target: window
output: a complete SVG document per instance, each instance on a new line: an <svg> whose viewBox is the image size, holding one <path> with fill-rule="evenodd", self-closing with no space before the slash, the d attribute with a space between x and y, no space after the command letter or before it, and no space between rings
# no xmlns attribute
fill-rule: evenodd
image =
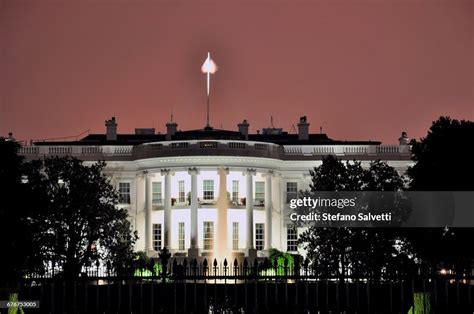
<svg viewBox="0 0 474 314"><path fill-rule="evenodd" d="M263 204L264 200L265 191L264 190L265 186L265 182L261 181L256 181L255 184L255 199L256 205Z"/></svg>
<svg viewBox="0 0 474 314"><path fill-rule="evenodd" d="M264 224L262 223L256 223L255 228L255 246L256 250L263 250L264 246Z"/></svg>
<svg viewBox="0 0 474 314"><path fill-rule="evenodd" d="M238 250L239 248L239 222L233 222L232 235L232 249L234 250Z"/></svg>
<svg viewBox="0 0 474 314"><path fill-rule="evenodd" d="M237 180L233 180L232 183L232 202L236 203L237 205L239 202L239 181Z"/></svg>
<svg viewBox="0 0 474 314"><path fill-rule="evenodd" d="M206 200L213 200L214 198L214 181L212 180L204 180L203 183L203 199Z"/></svg>
<svg viewBox="0 0 474 314"><path fill-rule="evenodd" d="M297 197L297 182L287 182L287 186L286 201L288 203L290 203L291 199L296 199Z"/></svg>
<svg viewBox="0 0 474 314"><path fill-rule="evenodd" d="M213 222L206 221L202 223L204 228L203 233L203 249L206 250L213 250L214 230L213 226Z"/></svg>
<svg viewBox="0 0 474 314"><path fill-rule="evenodd" d="M149 147L151 147L152 150L158 150L163 148L163 145L161 144L150 144Z"/></svg>
<svg viewBox="0 0 474 314"><path fill-rule="evenodd" d="M178 202L180 203L184 203L185 201L185 182L183 181L178 181Z"/></svg>
<svg viewBox="0 0 474 314"><path fill-rule="evenodd" d="M179 222L178 227L178 250L180 251L184 251L185 249L185 223L183 222Z"/></svg>
<svg viewBox="0 0 474 314"><path fill-rule="evenodd" d="M158 205L162 205L163 202L162 197L162 183L160 182L152 182L152 204Z"/></svg>
<svg viewBox="0 0 474 314"><path fill-rule="evenodd" d="M234 149L244 149L246 148L246 144L245 143L235 142L230 142L229 144L229 148Z"/></svg>
<svg viewBox="0 0 474 314"><path fill-rule="evenodd" d="M161 249L162 245L162 225L160 224L153 224L153 248L155 251L159 251Z"/></svg>
<svg viewBox="0 0 474 314"><path fill-rule="evenodd" d="M188 148L189 144L190 143L184 142L179 142L177 143L171 143L171 148L176 149L184 148Z"/></svg>
<svg viewBox="0 0 474 314"><path fill-rule="evenodd" d="M297 250L297 241L298 239L297 230L296 226L295 226L291 224L287 225L287 251L292 252L296 252Z"/></svg>
<svg viewBox="0 0 474 314"><path fill-rule="evenodd" d="M124 204L130 204L130 183L128 182L119 182L119 203Z"/></svg>
<svg viewBox="0 0 474 314"><path fill-rule="evenodd" d="M217 148L217 142L200 142L200 148Z"/></svg>
<svg viewBox="0 0 474 314"><path fill-rule="evenodd" d="M255 144L255 149L259 149L264 150L268 149L268 145L266 144Z"/></svg>

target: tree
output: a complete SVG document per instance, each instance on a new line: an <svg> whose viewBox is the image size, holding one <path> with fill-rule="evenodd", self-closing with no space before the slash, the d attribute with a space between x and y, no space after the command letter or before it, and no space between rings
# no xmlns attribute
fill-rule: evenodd
<svg viewBox="0 0 474 314"><path fill-rule="evenodd" d="M23 158L17 154L21 146L16 142L0 138L0 189L2 192L2 201L0 204L0 245L2 249L2 267L0 267L0 287L4 288L9 285L8 291L12 289L12 284L16 283L27 269L27 261L30 255L32 244L32 235L30 231L27 227L27 222L26 218L31 211L32 207L28 205L28 192L25 185L22 182L22 176ZM6 299L4 295L1 299Z"/></svg>
<svg viewBox="0 0 474 314"><path fill-rule="evenodd" d="M441 117L433 122L426 136L418 141L412 141L412 158L415 162L414 166L408 169L408 174L411 180L410 189L416 191L474 191L474 164L472 160L472 140L474 136L474 122L470 121L452 119L448 117ZM474 235L474 228L425 228L406 231L407 235L418 253L418 257L435 271L440 264L455 269L459 273L464 272L470 268L474 255L474 248L471 240Z"/></svg>
<svg viewBox="0 0 474 314"><path fill-rule="evenodd" d="M56 265L61 267L63 275L67 278L73 278L79 275L83 267L99 261L110 264L117 271L124 271L130 265L134 255L132 248L137 236L131 230L127 210L116 206L118 202L118 195L106 176L102 172L105 166L105 162L99 162L88 166L78 159L70 157L55 157L42 160L36 160L29 163L26 170L31 195L35 201L35 211L30 218L30 226L35 234L34 241L38 258L43 262L52 262Z"/></svg>
<svg viewBox="0 0 474 314"><path fill-rule="evenodd" d="M363 180L366 175L362 167L360 162L356 161L350 162L344 164L331 154L323 158L322 165L319 167L315 167L314 170L310 170L310 173L312 182L310 186L310 191L359 191L363 190L364 186Z"/></svg>
<svg viewBox="0 0 474 314"><path fill-rule="evenodd" d="M370 275L376 279L380 277L383 270L396 269L395 262L400 259L408 260L408 248L405 241L397 235L396 231L392 229L374 228L354 228L340 227L324 228L312 226L300 236L300 241L308 253L307 257L311 260L313 268L321 274L326 275L336 275L343 279L348 273L349 267L353 274L362 275ZM322 165L311 171L312 181L309 192L304 193L304 195L322 191L397 191L402 189L403 181L397 172L385 162L377 161L372 162L367 170L363 169L360 162L354 161L344 163L332 156L323 157Z"/></svg>
<svg viewBox="0 0 474 314"><path fill-rule="evenodd" d="M411 179L410 188L416 191L474 191L474 164L472 161L472 142L474 138L474 122L470 121L452 119L448 117L440 117L438 120L433 122L426 136L419 141L412 141L412 148L413 160L416 162L414 166L408 169L408 174Z"/></svg>
<svg viewBox="0 0 474 314"><path fill-rule="evenodd" d="M312 262L312 268L319 271L324 275L336 275L342 277L347 274L346 268L351 265L351 259L352 249L351 242L352 230L348 228L321 228L313 226L301 235L299 242L305 244L305 249L308 253L308 257ZM310 192L323 191L353 191L362 190L363 186L362 178L364 177L364 171L359 161L345 164L338 160L334 156L330 155L323 158L322 165L310 171L312 182L310 185Z"/></svg>

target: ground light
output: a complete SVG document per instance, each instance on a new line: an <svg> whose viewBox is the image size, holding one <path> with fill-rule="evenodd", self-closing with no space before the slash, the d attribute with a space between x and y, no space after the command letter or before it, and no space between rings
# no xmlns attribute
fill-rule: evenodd
<svg viewBox="0 0 474 314"><path fill-rule="evenodd" d="M408 312L408 314L430 314L432 313L431 308L431 295L432 294L428 293L418 292L420 293L414 293L413 298L414 304L414 308L413 310L413 305Z"/></svg>
<svg viewBox="0 0 474 314"><path fill-rule="evenodd" d="M9 308L8 309L8 314L23 314L25 313L22 308L16 307L11 307ZM18 293L13 293L9 294L9 301L12 302L18 302Z"/></svg>

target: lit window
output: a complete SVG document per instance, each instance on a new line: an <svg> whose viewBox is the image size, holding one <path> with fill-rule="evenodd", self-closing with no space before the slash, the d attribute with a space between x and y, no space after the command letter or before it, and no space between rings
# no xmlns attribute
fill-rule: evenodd
<svg viewBox="0 0 474 314"><path fill-rule="evenodd" d="M183 222L179 222L178 227L178 250L180 251L184 251L185 249L185 223Z"/></svg>
<svg viewBox="0 0 474 314"><path fill-rule="evenodd" d="M290 203L291 199L296 199L297 197L298 192L297 187L297 182L287 182L287 186L286 201L288 203Z"/></svg>
<svg viewBox="0 0 474 314"><path fill-rule="evenodd" d="M162 199L162 183L160 182L152 182L152 203L156 205L162 205L163 200Z"/></svg>
<svg viewBox="0 0 474 314"><path fill-rule="evenodd" d="M239 181L237 180L233 180L232 183L232 201L237 204L239 203Z"/></svg>
<svg viewBox="0 0 474 314"><path fill-rule="evenodd" d="M265 186L265 182L261 181L256 181L255 184L255 199L256 205L262 204L264 201L264 197L265 193L264 190Z"/></svg>
<svg viewBox="0 0 474 314"><path fill-rule="evenodd" d="M162 225L160 224L153 224L153 248L155 251L159 251L161 249L162 245Z"/></svg>
<svg viewBox="0 0 474 314"><path fill-rule="evenodd" d="M206 250L213 250L214 231L213 222L210 222L208 221L203 223L204 230L203 231L203 249Z"/></svg>
<svg viewBox="0 0 474 314"><path fill-rule="evenodd" d="M239 222L233 222L232 237L232 249L234 250L238 250L239 248Z"/></svg>
<svg viewBox="0 0 474 314"><path fill-rule="evenodd" d="M292 252L296 252L297 250L297 245L298 237L297 230L296 226L295 226L291 224L287 225L287 251Z"/></svg>
<svg viewBox="0 0 474 314"><path fill-rule="evenodd" d="M185 182L183 181L178 181L178 202L180 203L184 203L185 201Z"/></svg>
<svg viewBox="0 0 474 314"><path fill-rule="evenodd" d="M124 204L130 204L130 183L128 182L119 182L119 203Z"/></svg>
<svg viewBox="0 0 474 314"><path fill-rule="evenodd" d="M263 250L264 246L264 224L262 223L256 223L255 228L255 246L256 250Z"/></svg>
<svg viewBox="0 0 474 314"><path fill-rule="evenodd" d="M206 200L213 200L214 198L214 181L212 180L204 180L203 183L203 199Z"/></svg>
<svg viewBox="0 0 474 314"><path fill-rule="evenodd" d="M200 148L217 148L217 142L200 142Z"/></svg>
<svg viewBox="0 0 474 314"><path fill-rule="evenodd" d="M189 143L185 142L180 142L176 143L171 143L171 148L175 149L186 148L189 146Z"/></svg>

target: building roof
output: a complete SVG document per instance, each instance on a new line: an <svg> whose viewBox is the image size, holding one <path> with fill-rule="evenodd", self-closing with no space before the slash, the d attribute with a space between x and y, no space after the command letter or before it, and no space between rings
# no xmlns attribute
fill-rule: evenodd
<svg viewBox="0 0 474 314"><path fill-rule="evenodd" d="M290 134L287 132L282 132L278 134L268 134L256 133L248 135L248 141L255 141L271 143L281 145L381 145L380 141L346 141L334 140L330 138L325 134L321 133L309 135L307 140L300 140L297 134ZM41 141L35 142L35 145L94 145L138 145L153 142L167 141L166 134L117 134L117 141L107 140L106 134L90 134L77 141ZM173 135L171 135L171 140L177 141L194 140L238 140L242 141L246 140L246 136L238 131L215 129L211 127L207 127L202 129L182 131L178 131Z"/></svg>

